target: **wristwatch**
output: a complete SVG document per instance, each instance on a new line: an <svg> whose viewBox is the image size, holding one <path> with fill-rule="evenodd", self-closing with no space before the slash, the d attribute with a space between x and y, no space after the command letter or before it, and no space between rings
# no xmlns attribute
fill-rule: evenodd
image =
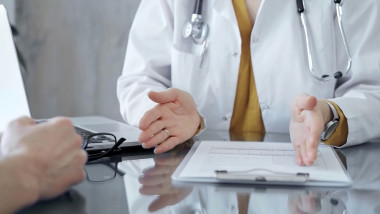
<svg viewBox="0 0 380 214"><path fill-rule="evenodd" d="M321 140L324 141L325 141L333 134L339 123L339 116L336 109L335 108L331 103L326 101L326 102L329 106L333 114L333 119L327 123L324 130L321 135Z"/></svg>

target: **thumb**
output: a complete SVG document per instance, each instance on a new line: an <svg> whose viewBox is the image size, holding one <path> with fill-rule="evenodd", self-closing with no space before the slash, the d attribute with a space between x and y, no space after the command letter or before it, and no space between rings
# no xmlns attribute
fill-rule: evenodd
<svg viewBox="0 0 380 214"><path fill-rule="evenodd" d="M174 89L170 89L160 92L156 92L152 91L148 93L148 97L153 101L157 103L162 104L170 102L176 101L178 96L178 91Z"/></svg>
<svg viewBox="0 0 380 214"><path fill-rule="evenodd" d="M315 107L317 103L317 101L316 97L305 94L303 94L298 96L297 96L294 101L294 107L299 110L313 110Z"/></svg>
<svg viewBox="0 0 380 214"><path fill-rule="evenodd" d="M34 120L27 116L24 116L20 117L12 121L11 123L15 123L15 124L24 126L29 125L33 125L35 124Z"/></svg>
<svg viewBox="0 0 380 214"><path fill-rule="evenodd" d="M291 115L292 119L297 121L300 120L301 112L302 114L303 110L313 110L317 103L317 99L315 97L305 94L303 94L298 96L293 100L291 108Z"/></svg>

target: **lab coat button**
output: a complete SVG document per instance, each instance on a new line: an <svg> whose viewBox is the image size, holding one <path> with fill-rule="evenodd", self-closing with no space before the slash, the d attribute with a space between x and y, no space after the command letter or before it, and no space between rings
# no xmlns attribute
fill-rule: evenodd
<svg viewBox="0 0 380 214"><path fill-rule="evenodd" d="M222 116L222 120L227 121L228 119L227 115L226 117L225 115L223 118Z"/></svg>
<svg viewBox="0 0 380 214"><path fill-rule="evenodd" d="M233 51L232 55L234 56L238 56L238 52L237 51Z"/></svg>
<svg viewBox="0 0 380 214"><path fill-rule="evenodd" d="M252 43L256 43L259 42L259 38L255 36L253 36L252 39Z"/></svg>
<svg viewBox="0 0 380 214"><path fill-rule="evenodd" d="M266 104L264 104L261 106L262 110L266 110L270 109L270 106Z"/></svg>

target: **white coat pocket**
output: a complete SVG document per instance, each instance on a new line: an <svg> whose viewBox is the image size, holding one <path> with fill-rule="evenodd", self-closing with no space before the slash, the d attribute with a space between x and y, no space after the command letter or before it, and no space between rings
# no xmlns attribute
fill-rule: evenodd
<svg viewBox="0 0 380 214"><path fill-rule="evenodd" d="M195 52L198 53L190 53L186 51L182 51L172 47L172 69L171 73L172 87L181 89L187 91L191 93L198 94L202 88L207 78L208 67L209 65L209 60L207 56L207 49L202 55L202 46L197 45Z"/></svg>

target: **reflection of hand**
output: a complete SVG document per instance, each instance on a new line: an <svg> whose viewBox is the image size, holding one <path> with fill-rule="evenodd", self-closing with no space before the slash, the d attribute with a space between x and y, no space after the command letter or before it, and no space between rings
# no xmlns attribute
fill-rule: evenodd
<svg viewBox="0 0 380 214"><path fill-rule="evenodd" d="M312 165L316 159L317 155L317 151L320 140L320 136L324 129L324 125L331 120L332 115L329 107L326 103L322 101L318 101L315 97L307 95L300 95L294 99L291 109L290 135L295 151L297 163L300 165Z"/></svg>
<svg viewBox="0 0 380 214"><path fill-rule="evenodd" d="M304 193L306 194L290 194L288 200L288 208L290 213L300 214L309 213L315 213L321 210L321 198L316 195L312 193L308 194Z"/></svg>
<svg viewBox="0 0 380 214"><path fill-rule="evenodd" d="M158 198L151 203L148 208L150 212L156 211L168 206L176 204L184 199L191 191L191 189L179 188L172 186L171 179L171 175L179 164L183 158L183 156L178 156L174 157L172 156L170 157L159 157L155 158L155 166L147 169L143 171L143 176L138 180L142 185L140 193L144 195L158 195Z"/></svg>
<svg viewBox="0 0 380 214"><path fill-rule="evenodd" d="M184 142L193 136L200 124L200 117L198 113L192 96L187 92L177 89L172 88L162 92L150 92L148 95L150 99L158 104L152 109L146 112L140 121L139 127L142 131L139 137L139 141L143 143L143 148L151 148L156 146L154 153L159 154L165 152L173 148L177 145Z"/></svg>

